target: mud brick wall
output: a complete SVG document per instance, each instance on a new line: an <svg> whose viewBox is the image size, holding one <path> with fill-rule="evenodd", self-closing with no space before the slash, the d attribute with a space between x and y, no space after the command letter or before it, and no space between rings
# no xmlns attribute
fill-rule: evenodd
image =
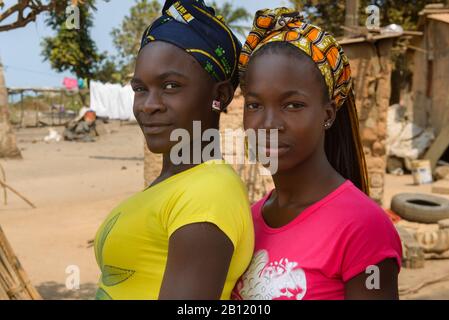
<svg viewBox="0 0 449 320"><path fill-rule="evenodd" d="M367 41L343 44L343 49L349 58L354 79L354 89L359 120L360 132L369 174L370 195L377 203L382 204L384 191L384 186L386 166L387 111L388 111L391 89L391 74L392 66L390 58L390 51L393 44L393 38L389 38L367 43Z"/></svg>
<svg viewBox="0 0 449 320"><path fill-rule="evenodd" d="M412 45L420 50L413 50L414 56L414 73L412 89L414 102L409 112L413 118L413 122L423 128L430 127L434 129L436 137L440 133L442 129L449 121L449 92L448 88L449 78L449 14L438 14L431 15L432 19L426 16L424 24L422 27L424 35L413 39Z"/></svg>

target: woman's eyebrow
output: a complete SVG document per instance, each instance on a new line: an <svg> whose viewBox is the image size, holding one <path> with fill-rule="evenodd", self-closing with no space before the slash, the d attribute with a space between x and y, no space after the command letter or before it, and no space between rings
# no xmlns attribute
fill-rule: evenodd
<svg viewBox="0 0 449 320"><path fill-rule="evenodd" d="M132 85L135 84L133 85L138 84L143 84L143 81L141 79L137 78L134 78L134 77L130 80L130 84Z"/></svg>
<svg viewBox="0 0 449 320"><path fill-rule="evenodd" d="M174 70L170 70L170 71L165 72L157 76L158 79L162 80L167 78L171 76L175 76L184 78L185 79L189 78L185 75L179 72Z"/></svg>
<svg viewBox="0 0 449 320"><path fill-rule="evenodd" d="M280 95L282 99L284 99L290 97L294 95L298 95L306 97L310 96L305 92L301 90L290 90L285 92L284 92Z"/></svg>
<svg viewBox="0 0 449 320"><path fill-rule="evenodd" d="M301 90L290 90L283 92L280 95L280 99L285 99L289 97L294 95L298 95L306 97L310 96L305 92ZM249 92L244 96L248 97L259 98L259 94L258 94L254 92Z"/></svg>
<svg viewBox="0 0 449 320"><path fill-rule="evenodd" d="M248 92L244 95L247 97L259 98L259 95L256 93L252 92Z"/></svg>
<svg viewBox="0 0 449 320"><path fill-rule="evenodd" d="M168 71L161 74L156 77L159 80L163 80L171 76L175 76L187 79L187 76L179 72L172 70L173 71ZM135 77L130 80L131 85L132 84L143 84L144 82L142 79Z"/></svg>

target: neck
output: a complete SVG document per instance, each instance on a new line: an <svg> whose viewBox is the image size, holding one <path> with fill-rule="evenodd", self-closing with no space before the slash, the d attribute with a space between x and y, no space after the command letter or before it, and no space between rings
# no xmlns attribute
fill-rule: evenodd
<svg viewBox="0 0 449 320"><path fill-rule="evenodd" d="M201 149L201 156L194 159L193 154L193 150L198 151L193 148L193 142L191 142L190 147L190 158L188 163L173 163L172 158L171 160L170 152L163 154L162 165L161 173L155 182L160 182L166 179L171 176L175 175L203 163L210 159L203 159L203 156L202 156L204 148L210 143L208 142L201 142L200 151ZM216 154L211 158L216 159L221 159L221 151L217 150Z"/></svg>
<svg viewBox="0 0 449 320"><path fill-rule="evenodd" d="M326 156L323 148L313 153L310 157L291 169L279 172L272 176L275 186L275 192L278 203L280 207L296 205L301 206L306 206L318 201L331 192L344 182L344 178L331 166Z"/></svg>
<svg viewBox="0 0 449 320"><path fill-rule="evenodd" d="M197 165L198 164L185 164L183 163L179 164L175 164L171 161L170 156L170 154L163 154L162 163L162 167L161 172L159 177L163 179L165 179L171 176L172 176L189 169Z"/></svg>

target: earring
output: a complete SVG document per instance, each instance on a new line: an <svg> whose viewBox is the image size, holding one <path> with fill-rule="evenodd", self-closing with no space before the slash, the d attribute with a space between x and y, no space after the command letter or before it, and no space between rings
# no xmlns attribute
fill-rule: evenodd
<svg viewBox="0 0 449 320"><path fill-rule="evenodd" d="M212 104L212 110L219 112L223 111L221 109L221 102L217 100L214 100Z"/></svg>
<svg viewBox="0 0 449 320"><path fill-rule="evenodd" d="M325 129L329 129L331 127L332 123L330 122L326 122L324 125Z"/></svg>

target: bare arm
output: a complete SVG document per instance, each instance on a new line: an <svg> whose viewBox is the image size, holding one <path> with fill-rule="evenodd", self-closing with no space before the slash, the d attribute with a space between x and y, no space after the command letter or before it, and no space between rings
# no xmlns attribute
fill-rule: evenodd
<svg viewBox="0 0 449 320"><path fill-rule="evenodd" d="M377 265L379 271L378 275L379 279L379 289L369 289L367 286L367 282L372 284L372 280L375 273L372 274L363 272L357 275L345 283L345 299L350 300L399 300L398 287L398 267L395 259L385 259Z"/></svg>
<svg viewBox="0 0 449 320"><path fill-rule="evenodd" d="M174 232L170 238L169 243L168 255L166 267L159 296L159 299L164 299L209 300L218 300L222 293L234 249L233 243L218 227L210 223L195 223L183 227Z"/></svg>

